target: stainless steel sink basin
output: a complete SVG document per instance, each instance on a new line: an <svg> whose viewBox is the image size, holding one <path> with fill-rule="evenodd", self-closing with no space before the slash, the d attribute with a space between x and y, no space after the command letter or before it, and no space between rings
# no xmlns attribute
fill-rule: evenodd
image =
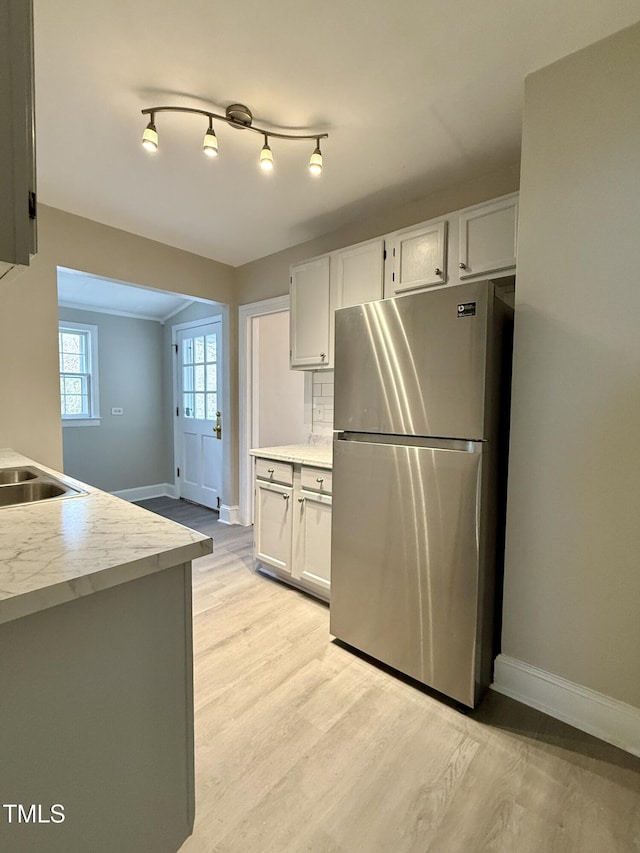
<svg viewBox="0 0 640 853"><path fill-rule="evenodd" d="M0 469L0 485L13 484L34 479L38 476L38 470L28 467L15 467L13 468Z"/></svg>
<svg viewBox="0 0 640 853"><path fill-rule="evenodd" d="M87 493L36 468L31 466L13 467L0 470L0 508L4 507L70 497L85 495Z"/></svg>

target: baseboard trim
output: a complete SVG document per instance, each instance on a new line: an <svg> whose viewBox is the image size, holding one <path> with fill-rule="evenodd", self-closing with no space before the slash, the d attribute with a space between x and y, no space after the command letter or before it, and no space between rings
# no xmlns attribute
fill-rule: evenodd
<svg viewBox="0 0 640 853"><path fill-rule="evenodd" d="M634 755L640 756L640 709L619 701L519 660L500 654L495 661L494 682L491 686L493 690L508 696L597 737Z"/></svg>
<svg viewBox="0 0 640 853"><path fill-rule="evenodd" d="M240 509L238 505L231 506L220 504L218 522L229 525L236 525L240 523L239 519L240 517Z"/></svg>
<svg viewBox="0 0 640 853"><path fill-rule="evenodd" d="M130 502L152 499L158 497L164 497L177 498L176 488L174 484L166 483L161 483L147 486L115 491L112 494Z"/></svg>

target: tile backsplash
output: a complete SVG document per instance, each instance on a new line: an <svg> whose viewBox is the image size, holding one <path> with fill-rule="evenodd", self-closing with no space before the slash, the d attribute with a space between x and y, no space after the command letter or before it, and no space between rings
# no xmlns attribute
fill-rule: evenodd
<svg viewBox="0 0 640 853"><path fill-rule="evenodd" d="M333 428L334 412L334 371L313 371L312 398L312 434L320 436L331 436Z"/></svg>

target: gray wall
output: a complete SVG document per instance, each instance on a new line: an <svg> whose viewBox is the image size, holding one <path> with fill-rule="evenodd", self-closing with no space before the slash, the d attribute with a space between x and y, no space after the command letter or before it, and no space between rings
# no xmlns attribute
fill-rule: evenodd
<svg viewBox="0 0 640 853"><path fill-rule="evenodd" d="M99 426L63 426L64 471L109 492L166 482L165 434L167 413L170 409L171 398L165 401L163 375L163 327L157 322L60 307L59 316L61 320L91 324L98 327L99 390L101 422ZM112 406L124 408L123 416L111 415Z"/></svg>
<svg viewBox="0 0 640 853"><path fill-rule="evenodd" d="M640 288L638 284L640 265L640 23L531 75L526 82L521 183L512 419L503 638L504 654L639 708L640 598L640 460L635 445L640 432Z"/></svg>

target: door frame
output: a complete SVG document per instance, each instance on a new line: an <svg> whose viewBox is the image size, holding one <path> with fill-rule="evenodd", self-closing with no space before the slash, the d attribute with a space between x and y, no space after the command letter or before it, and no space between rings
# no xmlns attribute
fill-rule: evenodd
<svg viewBox="0 0 640 853"><path fill-rule="evenodd" d="M238 460L239 476L239 524L249 526L253 524L254 495L253 490L253 459L249 455L253 430L253 342L252 327L253 319L258 317L290 310L290 296L286 295L263 300L239 306L238 313L239 339L239 456Z"/></svg>
<svg viewBox="0 0 640 853"><path fill-rule="evenodd" d="M174 477L174 493L177 499L181 498L180 479L177 475L177 468L184 465L181 456L179 434L179 419L175 415L176 409L180 404L179 395L177 347L177 338L180 331L195 329L215 322L220 321L220 335L219 348L223 359L222 370L218 371L219 392L222 408L222 461L220 475L220 495L224 498L226 481L225 474L227 466L229 443L229 426L228 395L224 395L227 387L228 367L226 312L223 310L206 318L177 324L172 327L172 374L173 396L172 419L173 427ZM234 523L228 518L230 507L226 506L221 499L219 511L219 520L225 523Z"/></svg>

